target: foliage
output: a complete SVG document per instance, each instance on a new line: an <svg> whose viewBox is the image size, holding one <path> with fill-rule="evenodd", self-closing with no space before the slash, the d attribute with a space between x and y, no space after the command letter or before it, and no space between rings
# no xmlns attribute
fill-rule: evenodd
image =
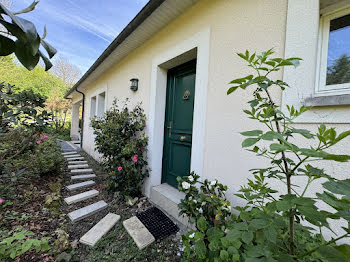
<svg viewBox="0 0 350 262"><path fill-rule="evenodd" d="M140 104L136 105L132 110L128 109L127 100L122 107L118 107L117 100L115 100L112 107L107 111L103 117L99 118L94 117L91 121L94 130L96 147L99 153L103 155L105 167L109 174L108 188L113 191L118 191L124 196L129 196L134 197L139 195L141 190L141 186L146 176L148 176L147 161L147 145L148 139L144 132L146 117Z"/></svg>
<svg viewBox="0 0 350 262"><path fill-rule="evenodd" d="M247 138L243 141L242 146L260 157L264 157L270 161L270 167L252 169L255 178L248 180L248 185L241 187L237 196L247 201L246 206L234 208L240 212L238 216L232 215L230 220L220 226L208 227L204 216L196 220L198 231L190 232L183 236L185 251L184 259L199 261L326 261L347 262L349 258L350 246L345 244L337 246L337 241L350 236L349 220L350 200L350 179L344 180L339 180L330 176L322 169L316 167L313 163L320 160L342 162L348 161L350 156L334 154L325 151L350 135L350 130L337 135L335 129L321 125L316 133L303 129L298 129L293 126L293 120L309 108L302 107L298 110L293 107L288 107L288 115L284 114L274 102L270 94L270 88L277 87L283 90L289 86L281 80L273 80L268 77L272 72L278 71L285 66L298 66L300 58L270 58L274 51L270 50L259 55L251 54L247 51L243 54L239 54L257 74L251 75L231 81L232 86L228 91L228 95L239 88L244 90L248 87L256 85L253 93L254 99L249 101L250 109L243 110L249 117L265 126L266 130L253 130L240 133ZM346 221L347 226L343 228L343 233L330 240L325 240L322 235L324 227L332 230L329 223L330 220ZM310 186L315 180L321 180L324 192L316 194L316 198L308 197ZM300 147L298 136L308 140L310 145L305 148L305 141ZM296 177L305 179L305 184L298 184L294 181ZM319 201L329 206L327 210L319 209ZM279 183L270 183L276 179ZM284 191L280 185L285 185Z"/></svg>
<svg viewBox="0 0 350 262"><path fill-rule="evenodd" d="M67 118L67 116L69 112L71 107L71 103L70 100L65 99L61 96L58 93L57 89L53 89L51 97L46 100L46 107L49 111L51 114L52 127L57 133L64 129L66 124Z"/></svg>
<svg viewBox="0 0 350 262"><path fill-rule="evenodd" d="M203 216L208 226L212 226L219 225L225 222L231 211L231 207L229 201L227 201L225 194L227 187L221 184L216 180L212 181L205 180L204 182L199 181L199 176L192 172L190 176L182 178L178 176L178 189L186 194L185 198L181 200L181 203L179 204L180 214L185 214L189 218L189 222L194 224Z"/></svg>
<svg viewBox="0 0 350 262"><path fill-rule="evenodd" d="M61 154L61 150L54 139L47 139L45 135L41 135L38 140L35 141L37 145L33 151L31 156L32 160L31 166L30 168L32 173L40 176L49 175L51 176L58 175L63 171L64 165L64 158Z"/></svg>
<svg viewBox="0 0 350 262"><path fill-rule="evenodd" d="M40 58L42 59L45 65L45 70L49 70L52 66L50 60L58 51L45 41L46 33L46 26L44 29L44 34L40 37L34 24L27 20L18 16L20 14L27 13L34 10L39 1L34 1L30 6L18 12L13 12L7 9L4 4L0 3L0 24L7 30L0 34L0 56L7 56L14 53L23 66L30 70L32 70L38 63ZM48 54L49 58L44 55L40 49L40 46L44 48Z"/></svg>
<svg viewBox="0 0 350 262"><path fill-rule="evenodd" d="M348 83L350 82L350 57L346 54L342 55L336 59L332 65L328 66L327 71L327 80L326 78L327 85L339 84Z"/></svg>
<svg viewBox="0 0 350 262"><path fill-rule="evenodd" d="M50 98L53 96L58 96L62 98L67 90L67 86L63 80L57 76L53 74L52 70L46 72L43 67L39 65L34 68L33 70L29 71L22 67L18 65L15 60L14 56L10 55L11 56L3 57L0 61L0 69L1 81L15 85L18 91L32 91L37 94Z"/></svg>
<svg viewBox="0 0 350 262"><path fill-rule="evenodd" d="M21 255L33 249L37 252L41 252L48 251L50 248L48 241L51 238L45 237L47 238L37 239L31 237L35 234L33 232L29 231L19 228L19 229L12 231L8 233L8 237L4 238L0 243L0 257L1 261L10 259L12 260Z"/></svg>
<svg viewBox="0 0 350 262"><path fill-rule="evenodd" d="M8 84L0 83L0 134L8 132L10 128L15 126L20 125L33 130L38 130L42 129L45 124L45 120L47 120L48 116L47 112L43 109L44 107L45 97L42 96L31 91L20 91L14 86Z"/></svg>

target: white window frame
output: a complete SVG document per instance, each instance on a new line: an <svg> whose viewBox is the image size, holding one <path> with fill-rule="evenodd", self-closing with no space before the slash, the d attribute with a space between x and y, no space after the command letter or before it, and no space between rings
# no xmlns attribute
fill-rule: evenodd
<svg viewBox="0 0 350 262"><path fill-rule="evenodd" d="M329 41L330 25L330 21L337 18L350 14L350 4L340 9L322 15L320 21L319 43L318 50L318 60L317 73L316 71L318 81L316 83L316 88L315 93L319 95L331 95L350 94L350 83L338 84L330 85L326 85L327 72L328 50Z"/></svg>
<svg viewBox="0 0 350 262"><path fill-rule="evenodd" d="M96 117L97 103L97 96L95 95L91 97L90 100L90 119L92 119L95 115Z"/></svg>

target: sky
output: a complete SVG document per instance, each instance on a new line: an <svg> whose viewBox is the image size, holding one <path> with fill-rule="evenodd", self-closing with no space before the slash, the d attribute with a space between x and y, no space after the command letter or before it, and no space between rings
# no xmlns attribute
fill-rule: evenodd
<svg viewBox="0 0 350 262"><path fill-rule="evenodd" d="M124 28L129 23L149 0L41 0L33 12L19 15L29 20L34 23L40 35L42 35L45 24L47 28L47 35L46 40L59 51L56 56L62 57L80 69L81 73L85 73L93 63L105 49ZM26 7L31 4L34 0L12 0L11 11L18 11Z"/></svg>

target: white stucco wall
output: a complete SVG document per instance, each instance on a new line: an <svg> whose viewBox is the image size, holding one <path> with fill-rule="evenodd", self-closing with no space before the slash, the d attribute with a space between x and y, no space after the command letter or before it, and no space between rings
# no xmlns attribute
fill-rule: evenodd
<svg viewBox="0 0 350 262"><path fill-rule="evenodd" d="M92 130L89 125L90 107L90 98L101 92L106 92L106 108L110 107L115 98L122 100L129 98L132 104L142 101L145 112L149 117L152 79L152 63L156 57L174 48L203 30L210 29L208 81L207 86L207 97L205 115L205 124L203 152L202 178L216 179L230 187L228 194L234 205L243 203L239 199L232 196L245 182L250 175L248 169L260 167L266 164L262 159L257 159L254 154L246 151L241 148L242 137L239 133L243 131L259 128L254 121L248 120L246 116L242 111L247 105L247 101L251 100L251 93L239 91L229 96L226 95L229 81L235 78L244 76L251 73L245 64L235 53L247 50L260 52L273 47L278 57L283 57L285 49L287 10L289 5L287 0L201 0L144 44L135 50L92 84L85 88L86 100L83 149L98 160L99 156L94 150L94 143ZM326 162L319 164L332 174L342 178L348 177L349 164L339 164ZM136 92L130 91L130 78L139 78L139 90ZM348 153L349 139L335 148L336 152ZM309 67L315 64L315 50L313 57L307 56L302 63ZM282 105L282 93L276 89L272 94L278 103ZM333 124L340 131L350 129L349 123ZM301 67L294 72L302 83L305 68ZM315 130L318 123L304 123L297 125ZM274 74L275 78L283 79L283 71ZM309 79L303 84L314 85L313 81ZM314 185L314 192L320 189L320 185ZM317 48L307 45L310 50ZM313 26L313 31L317 32L317 27ZM294 85L297 79L292 79ZM291 101L298 101L294 97ZM308 25L305 26L305 35ZM332 112L337 109L331 108ZM309 7L314 8L311 3Z"/></svg>

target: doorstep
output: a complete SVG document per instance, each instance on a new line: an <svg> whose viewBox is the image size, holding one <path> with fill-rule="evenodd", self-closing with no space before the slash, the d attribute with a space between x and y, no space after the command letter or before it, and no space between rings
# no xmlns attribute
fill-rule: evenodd
<svg viewBox="0 0 350 262"><path fill-rule="evenodd" d="M168 215L183 225L188 228L192 228L188 221L188 218L183 216L179 216L179 210L178 205L183 198L186 197L184 193L179 191L175 188L167 184L163 184L156 186L152 187L149 201L159 208Z"/></svg>

